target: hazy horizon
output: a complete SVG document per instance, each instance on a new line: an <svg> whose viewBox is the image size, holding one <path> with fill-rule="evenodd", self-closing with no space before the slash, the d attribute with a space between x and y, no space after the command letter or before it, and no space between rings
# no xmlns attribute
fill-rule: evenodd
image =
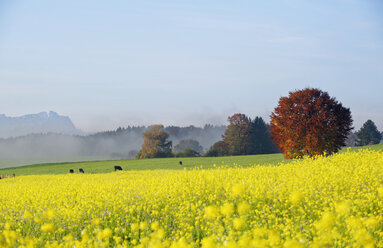
<svg viewBox="0 0 383 248"><path fill-rule="evenodd" d="M69 116L77 128L87 132L113 130L120 126L161 124L182 126L211 124L224 125L228 116L240 112L252 117L261 116L266 122L281 96L287 96L288 92L307 87L319 88L327 92L351 110L356 132L367 119L373 120L381 132L383 128L383 2L377 0L295 1L203 1L183 2L166 0L162 1L78 1L70 0L62 2L23 0L17 1L5 0L0 3L0 103L3 107L0 113L9 116L18 116L52 110L62 115Z"/></svg>
<svg viewBox="0 0 383 248"><path fill-rule="evenodd" d="M227 126L228 124L227 120L226 120L228 116L226 117L224 122L220 123L212 123L214 122L195 124L191 123L179 124L160 122L144 124L139 123L137 124L117 125L117 126L109 128L110 129L91 130L87 130L79 128L70 116L61 114L62 113L55 113L60 115L61 116L66 116L70 118L76 128L85 133L80 135L86 135L96 133L98 132L111 131L115 130L119 128L126 128L130 126L132 127L135 126L146 126L146 127L157 124L161 124L165 126L172 126L185 127L192 126L199 127L203 128L205 125L222 126ZM4 115L7 117L16 118L21 117L27 115L31 115L38 114L43 112L47 113L56 111L51 110L49 111L42 111L38 113L30 113L23 115L16 116L12 116L2 113L0 113L0 115ZM351 131L354 132L358 131L365 121L359 126L357 126L353 125L354 129ZM372 120L377 126L380 132L383 130L379 126L374 120ZM248 116L253 119L257 116ZM269 122L267 118L262 118L265 119L267 123ZM231 114L232 115L236 113ZM224 118L223 115L222 118Z"/></svg>

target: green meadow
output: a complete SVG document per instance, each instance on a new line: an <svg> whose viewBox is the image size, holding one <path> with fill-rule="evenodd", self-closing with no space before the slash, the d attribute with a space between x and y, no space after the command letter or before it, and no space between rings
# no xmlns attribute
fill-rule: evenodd
<svg viewBox="0 0 383 248"><path fill-rule="evenodd" d="M197 167L205 169L223 165L228 166L238 166L247 167L255 165L277 165L282 162L285 163L291 161L284 159L283 154L268 154L266 155L229 156L225 157L204 157L182 158L168 158L146 159L136 160L138 159L126 160L100 161L74 162L58 163L50 163L38 164L2 169L0 169L0 174L6 174L10 175L14 174L17 176L23 175L44 174L67 174L71 168L77 173L79 168L81 168L87 173L106 173L114 171L114 166L121 166L125 170L144 170L167 169L178 170L186 168L193 168ZM361 149L370 149L383 151L383 144L369 146L348 148L343 149L339 152L346 152L347 150L354 151ZM182 161L183 165L179 166L179 161Z"/></svg>

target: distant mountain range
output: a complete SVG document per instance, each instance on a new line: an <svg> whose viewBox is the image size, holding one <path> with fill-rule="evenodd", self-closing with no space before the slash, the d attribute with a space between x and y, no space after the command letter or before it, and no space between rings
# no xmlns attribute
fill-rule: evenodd
<svg viewBox="0 0 383 248"><path fill-rule="evenodd" d="M85 133L80 130L76 128L71 120L68 116L62 116L53 111L48 112L43 112L36 114L31 114L25 115L18 117L9 117L4 114L0 114L0 138L5 138L23 136L29 134L38 133L54 133L72 135L80 135Z"/></svg>

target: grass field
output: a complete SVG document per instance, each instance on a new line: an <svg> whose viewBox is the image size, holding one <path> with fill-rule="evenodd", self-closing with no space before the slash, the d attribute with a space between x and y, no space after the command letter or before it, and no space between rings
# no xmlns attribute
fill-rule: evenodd
<svg viewBox="0 0 383 248"><path fill-rule="evenodd" d="M239 165L246 167L257 164L275 164L284 161L283 154L272 154L268 155L233 156L223 157L207 157L185 158L164 158L156 159L128 160L106 161L101 161L60 163L40 164L19 167L0 170L0 174L30 175L37 174L64 174L68 173L70 169L74 169L77 172L80 167L87 173L106 173L114 171L114 166L116 165L120 166L125 170L143 170L166 169L170 169L179 170L185 168L199 167L208 168L212 168L214 164L219 165L228 165L232 166ZM183 167L179 166L180 159L183 163Z"/></svg>
<svg viewBox="0 0 383 248"><path fill-rule="evenodd" d="M0 174L32 175L45 174L64 174L68 173L70 169L74 169L76 173L80 167L87 173L104 173L113 172L115 165L121 166L124 170L142 170L165 169L173 169L177 170L185 168L199 167L206 168L211 168L215 165L223 165L232 166L241 165L241 167L248 167L254 165L260 165L269 164L276 165L282 162L288 162L291 160L285 160L282 154L269 154L265 155L234 156L220 157L207 157L185 158L166 158L154 159L132 160L97 161L78 162L56 163L51 163L37 164L25 166L4 169L0 169ZM374 150L383 150L383 144L377 145L359 147L354 147L349 150L356 151L362 148L368 148ZM182 168L178 163L181 159L183 163ZM340 153L347 151L347 149L342 149Z"/></svg>
<svg viewBox="0 0 383 248"><path fill-rule="evenodd" d="M37 158L0 158L0 169L7 168L23 166L26 166L36 164L58 163L68 162L69 161L73 162L88 161L93 161L108 160L108 157L85 156L82 156L78 157L59 157Z"/></svg>
<svg viewBox="0 0 383 248"><path fill-rule="evenodd" d="M383 151L383 144L380 144L376 145L371 145L359 147L353 147L349 148L350 151L356 151L362 149L369 149L379 151ZM342 152L346 152L348 150L347 148L340 150L341 154Z"/></svg>

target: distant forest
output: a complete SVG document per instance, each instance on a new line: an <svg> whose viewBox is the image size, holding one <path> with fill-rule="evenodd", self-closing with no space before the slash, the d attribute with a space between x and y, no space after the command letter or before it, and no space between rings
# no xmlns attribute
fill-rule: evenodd
<svg viewBox="0 0 383 248"><path fill-rule="evenodd" d="M134 158L141 148L143 142L142 133L148 130L151 127L143 126L130 126L126 127L120 127L115 130L95 133L86 136L70 135L66 135L53 133L41 134L31 134L24 136L4 139L0 139L0 158L36 158L59 157L94 156L100 157L103 156L113 159L127 159ZM213 144L221 139L226 129L224 125L218 126L206 125L202 127L189 126L185 127L171 126L165 127L165 131L169 134L169 138L175 147L181 140L192 139L198 141L205 151L210 148Z"/></svg>

